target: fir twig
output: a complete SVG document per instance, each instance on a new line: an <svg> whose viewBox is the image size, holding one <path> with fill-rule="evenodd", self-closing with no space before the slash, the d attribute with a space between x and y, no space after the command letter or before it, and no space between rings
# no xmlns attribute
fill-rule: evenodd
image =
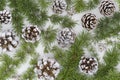
<svg viewBox="0 0 120 80"><path fill-rule="evenodd" d="M95 39L100 40L113 36L117 35L119 33L120 29L120 22L119 24L120 20L119 16L120 18L120 13L118 12L117 14L116 12L112 18L107 17L100 20L98 25L95 31Z"/></svg>
<svg viewBox="0 0 120 80"><path fill-rule="evenodd" d="M80 57L84 54L83 51L83 47L87 46L90 40L91 39L89 34L88 33L84 33L83 31L83 33L79 35L76 39L74 44L72 45L70 49L60 53L60 52L56 50L57 51L55 55L56 56L58 57L56 58L60 63L62 67L63 65L63 68L57 79L58 80L82 80L80 79L85 80L86 80L86 77L80 74L78 70L78 64L80 60Z"/></svg>
<svg viewBox="0 0 120 80"><path fill-rule="evenodd" d="M99 69L96 75L95 74L95 78L99 79L103 79L104 77L101 76L107 76L109 71L113 70L111 71L113 71L115 66L118 64L119 56L120 56L118 48L115 46L113 49L106 52L106 56L104 57L105 63L107 65L100 65Z"/></svg>
<svg viewBox="0 0 120 80"><path fill-rule="evenodd" d="M6 0L0 0L0 10L4 10L4 8L6 4Z"/></svg>
<svg viewBox="0 0 120 80"><path fill-rule="evenodd" d="M40 7L42 10L46 10L49 6L51 3L49 0L38 0Z"/></svg>
<svg viewBox="0 0 120 80"><path fill-rule="evenodd" d="M75 27L76 24L77 23L68 16L63 16L53 15L49 17L51 18L50 19L52 23L56 24L60 24L63 28L68 27L68 28Z"/></svg>
<svg viewBox="0 0 120 80"><path fill-rule="evenodd" d="M94 8L95 7L96 7L99 2L99 0L91 0L87 3L83 0L75 0L74 3L75 8L76 12L80 12L83 11Z"/></svg>
<svg viewBox="0 0 120 80"><path fill-rule="evenodd" d="M54 28L50 26L50 28L49 26L46 30L42 30L41 34L43 35L41 35L42 39L41 39L43 44L45 47L45 52L48 52L50 48L51 43L56 39L56 37L57 29L54 29Z"/></svg>
<svg viewBox="0 0 120 80"><path fill-rule="evenodd" d="M11 6L18 8L16 9L20 11L18 12L20 12L27 16L27 17L31 24L32 23L34 25L39 25L40 26L44 24L47 19L47 15L46 12L39 9L38 6L34 1L30 0L23 0L25 1L19 0L10 0L11 4Z"/></svg>

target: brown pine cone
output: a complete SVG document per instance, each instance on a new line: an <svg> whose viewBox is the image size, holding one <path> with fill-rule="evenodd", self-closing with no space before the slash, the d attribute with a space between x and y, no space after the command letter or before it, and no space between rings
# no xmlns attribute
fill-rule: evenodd
<svg viewBox="0 0 120 80"><path fill-rule="evenodd" d="M110 0L103 0L100 5L99 10L102 15L106 16L113 15L115 11L115 4Z"/></svg>
<svg viewBox="0 0 120 80"><path fill-rule="evenodd" d="M12 17L9 11L5 10L1 11L0 12L0 22L6 24L10 22L11 22Z"/></svg>
<svg viewBox="0 0 120 80"><path fill-rule="evenodd" d="M39 40L40 38L40 33L41 33L37 26L29 25L31 26L24 27L22 30L22 38L24 38L26 42L32 42L33 43Z"/></svg>
<svg viewBox="0 0 120 80"><path fill-rule="evenodd" d="M60 66L58 62L56 60L48 58L44 58L39 60L37 65L36 66L34 70L40 80L54 80L56 78L60 71Z"/></svg>
<svg viewBox="0 0 120 80"><path fill-rule="evenodd" d="M87 29L88 31L94 29L97 25L97 19L95 15L91 13L86 13L88 14L83 15L82 19L81 17L82 27L83 27Z"/></svg>
<svg viewBox="0 0 120 80"><path fill-rule="evenodd" d="M67 6L66 2L63 0L54 0L53 7L53 12L61 14L66 8Z"/></svg>
<svg viewBox="0 0 120 80"><path fill-rule="evenodd" d="M79 64L80 71L86 74L90 74L89 75L96 73L98 69L98 63L96 59L92 57L88 57L82 56L80 61Z"/></svg>
<svg viewBox="0 0 120 80"><path fill-rule="evenodd" d="M58 43L61 47L65 47L69 46L74 43L76 35L72 30L73 29L67 28L65 28L59 32L57 36L57 39Z"/></svg>
<svg viewBox="0 0 120 80"><path fill-rule="evenodd" d="M16 36L12 31L8 30L6 31L2 33L1 32L0 41L0 46L3 50L7 51L11 51L15 48L17 47L19 42L18 43L18 38Z"/></svg>

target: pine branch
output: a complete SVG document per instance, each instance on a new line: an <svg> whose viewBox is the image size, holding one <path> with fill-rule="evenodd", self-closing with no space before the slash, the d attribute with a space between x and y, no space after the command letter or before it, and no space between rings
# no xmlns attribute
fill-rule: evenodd
<svg viewBox="0 0 120 80"><path fill-rule="evenodd" d="M2 80L6 80L11 74L15 72L14 70L15 66L11 65L13 64L13 59L9 56L7 54L3 54L0 58L0 61L2 61L2 66L0 66L0 79Z"/></svg>
<svg viewBox="0 0 120 80"><path fill-rule="evenodd" d="M87 3L83 0L75 0L74 4L76 12L79 12L84 11L90 9L94 9L92 8L96 7L99 2L99 0L91 0Z"/></svg>
<svg viewBox="0 0 120 80"><path fill-rule="evenodd" d="M33 80L35 77L34 67L37 63L39 55L34 55L30 62L30 65L33 67L28 68L26 72L24 73L23 74L21 78L23 79L21 80L28 80L26 79L31 80Z"/></svg>
<svg viewBox="0 0 120 80"><path fill-rule="evenodd" d="M6 0L0 0L0 10L4 10L4 8L6 4Z"/></svg>
<svg viewBox="0 0 120 80"><path fill-rule="evenodd" d="M70 17L66 16L64 16L64 18L61 24L63 26L61 27L66 27L70 28L75 27L76 23L76 22L71 19Z"/></svg>
<svg viewBox="0 0 120 80"><path fill-rule="evenodd" d="M49 0L38 0L40 7L42 10L46 10L49 6L51 3Z"/></svg>
<svg viewBox="0 0 120 80"><path fill-rule="evenodd" d="M3 63L1 67L0 65L0 75L1 73L0 78L1 80L5 80L13 74L15 74L15 70L19 65L25 61L27 55L30 55L28 54L33 55L34 54L35 56L35 46L37 45L33 44L35 45L31 44L27 44L24 42L20 44L22 45L21 46L19 50L17 51L15 56L13 57L15 58L12 58L6 54L3 54L0 58L0 59L2 62Z"/></svg>
<svg viewBox="0 0 120 80"><path fill-rule="evenodd" d="M40 26L44 24L45 22L46 20L47 22L47 17L48 17L46 12L39 9L37 4L35 4L35 2L31 0L23 0L25 1L19 0L10 0L11 4L11 6L18 8L16 9L20 11L18 12L20 12L25 15L26 15L28 19L30 22L31 23L34 25L39 25Z"/></svg>
<svg viewBox="0 0 120 80"><path fill-rule="evenodd" d="M105 80L119 80L120 78L120 72L119 72L115 70L111 71L113 70L111 70L109 71L107 76L105 76Z"/></svg>
<svg viewBox="0 0 120 80"><path fill-rule="evenodd" d="M120 18L120 13L118 12L117 14L116 12L112 18L108 17L104 18L100 20L98 25L95 31L95 35L96 33L95 38L95 39L100 40L113 36L118 35L118 34L120 30L120 22L119 24L120 20L119 16Z"/></svg>
<svg viewBox="0 0 120 80"><path fill-rule="evenodd" d="M72 45L70 49L63 52L62 54L59 52L60 50L59 51L55 50L56 51L57 51L55 55L56 56L58 57L56 58L60 63L63 68L57 79L58 80L86 80L86 77L85 76L80 74L78 70L78 64L80 60L80 59L84 52L83 51L83 47L87 46L88 45L91 38L89 34L88 33L84 33L83 31L83 33L79 35L76 39L74 44Z"/></svg>
<svg viewBox="0 0 120 80"><path fill-rule="evenodd" d="M103 79L105 78L101 76L107 76L109 71L113 70L111 71L113 71L115 66L118 64L119 56L120 56L118 48L116 46L111 50L106 52L106 56L104 58L106 65L98 65L100 66L98 72L97 70L97 75L96 73L95 78L103 80L101 79Z"/></svg>
<svg viewBox="0 0 120 80"><path fill-rule="evenodd" d="M55 15L57 14L53 14L53 15L49 17L51 21L53 24L57 24L62 23L60 22L64 19L63 18L62 16Z"/></svg>
<svg viewBox="0 0 120 80"><path fill-rule="evenodd" d="M57 29L54 29L54 28L50 26L50 28L49 26L46 30L42 30L41 33L41 35L42 39L41 39L43 44L45 47L45 52L47 53L49 51L51 43L53 43L56 38Z"/></svg>
<svg viewBox="0 0 120 80"><path fill-rule="evenodd" d="M70 28L75 27L76 23L74 20L73 20L68 16L63 16L53 15L49 17L52 23L55 24L60 24L63 28L67 27Z"/></svg>
<svg viewBox="0 0 120 80"><path fill-rule="evenodd" d="M17 9L16 9L12 11L12 22L15 32L17 32L17 35L21 36L22 32L23 21L23 17Z"/></svg>
<svg viewBox="0 0 120 80"><path fill-rule="evenodd" d="M22 75L22 80L33 80L35 78L34 67L29 67L31 68L28 68L26 72Z"/></svg>

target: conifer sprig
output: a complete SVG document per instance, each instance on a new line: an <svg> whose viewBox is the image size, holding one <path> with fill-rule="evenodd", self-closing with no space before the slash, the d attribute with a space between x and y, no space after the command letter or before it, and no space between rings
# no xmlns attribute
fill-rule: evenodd
<svg viewBox="0 0 120 80"><path fill-rule="evenodd" d="M3 10L6 4L6 0L1 0L0 3L0 10Z"/></svg>
<svg viewBox="0 0 120 80"><path fill-rule="evenodd" d="M99 1L100 0L91 0L87 3L83 0L74 0L74 5L76 12L81 12L82 11L89 10L96 7L98 5Z"/></svg>
<svg viewBox="0 0 120 80"><path fill-rule="evenodd" d="M108 38L113 36L118 35L118 34L120 30L120 22L119 24L120 20L120 13L118 12L114 14L113 17L107 17L103 18L100 20L98 25L95 31L95 39L100 40Z"/></svg>

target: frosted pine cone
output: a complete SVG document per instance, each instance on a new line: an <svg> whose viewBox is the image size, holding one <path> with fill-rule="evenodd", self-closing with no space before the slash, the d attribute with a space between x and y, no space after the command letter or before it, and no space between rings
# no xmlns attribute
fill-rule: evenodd
<svg viewBox="0 0 120 80"><path fill-rule="evenodd" d="M94 29L97 25L97 19L95 15L90 13L88 13L82 16L84 17L81 18L82 24L82 26L88 30L90 30Z"/></svg>
<svg viewBox="0 0 120 80"><path fill-rule="evenodd" d="M65 28L59 32L57 36L57 39L58 43L61 47L65 47L69 46L74 43L76 35L72 30L73 29Z"/></svg>
<svg viewBox="0 0 120 80"><path fill-rule="evenodd" d="M67 6L66 2L63 0L54 0L53 7L53 12L61 14L66 8Z"/></svg>
<svg viewBox="0 0 120 80"><path fill-rule="evenodd" d="M39 60L37 65L34 70L37 75L39 79L40 80L55 80L55 79L59 73L60 71L60 66L58 62L56 60L48 58L46 58L48 59L44 58Z"/></svg>
<svg viewBox="0 0 120 80"><path fill-rule="evenodd" d="M113 15L115 11L115 7L114 3L110 0L103 0L100 5L99 9L101 14L105 16Z"/></svg>
<svg viewBox="0 0 120 80"><path fill-rule="evenodd" d="M24 38L26 42L32 42L33 43L39 40L40 38L40 33L41 33L37 26L29 25L31 26L26 27L22 29L22 38Z"/></svg>
<svg viewBox="0 0 120 80"><path fill-rule="evenodd" d="M3 50L7 51L11 51L15 48L17 47L19 42L18 43L18 38L16 36L12 31L8 30L9 31L6 31L2 33L1 32L0 39L0 46Z"/></svg>
<svg viewBox="0 0 120 80"><path fill-rule="evenodd" d="M92 75L93 74L97 72L98 68L98 63L96 59L95 58L82 56L80 61L79 64L80 71L86 74Z"/></svg>
<svg viewBox="0 0 120 80"><path fill-rule="evenodd" d="M5 10L1 11L0 12L0 22L3 23L7 24L8 23L11 21L12 17L9 11Z"/></svg>

